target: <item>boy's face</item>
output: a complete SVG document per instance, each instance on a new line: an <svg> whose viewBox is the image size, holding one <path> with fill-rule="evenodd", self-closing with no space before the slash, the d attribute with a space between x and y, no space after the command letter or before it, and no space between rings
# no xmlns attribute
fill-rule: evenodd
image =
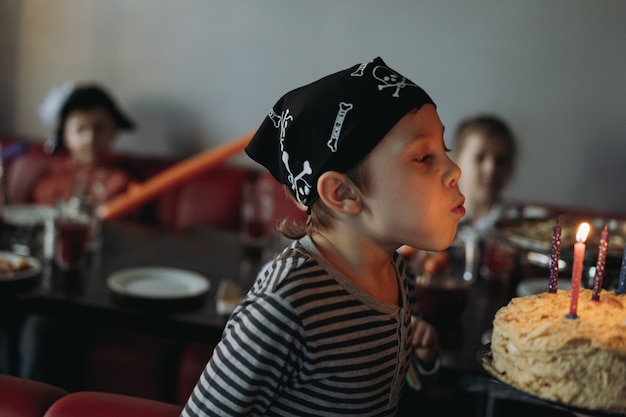
<svg viewBox="0 0 626 417"><path fill-rule="evenodd" d="M78 163L91 163L96 161L107 154L110 146L114 140L118 131L116 122L108 111L102 107L96 107L92 109L82 110L74 110L66 118L64 129L64 144Z"/></svg>
<svg viewBox="0 0 626 417"><path fill-rule="evenodd" d="M443 250L450 245L455 235L459 220L465 213L463 206L464 200L457 183L461 173L459 167L448 157L443 138L444 128L433 105L428 104L402 118L369 154L364 161L368 174L369 184L363 198L368 233L373 233L373 238L395 248L404 243L423 250Z"/></svg>
<svg viewBox="0 0 626 417"><path fill-rule="evenodd" d="M469 134L455 158L463 172L463 176L459 182L461 188L473 205L484 206L488 209L499 199L511 175L511 164L506 141L498 136L490 136L480 131L476 131Z"/></svg>

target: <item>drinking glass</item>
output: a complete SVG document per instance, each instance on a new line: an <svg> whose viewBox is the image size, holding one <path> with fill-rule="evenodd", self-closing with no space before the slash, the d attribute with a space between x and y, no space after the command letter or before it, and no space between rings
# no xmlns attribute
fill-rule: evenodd
<svg viewBox="0 0 626 417"><path fill-rule="evenodd" d="M245 244L255 246L263 246L267 240L272 231L275 204L274 197L274 188L272 183L264 180L261 176L261 178L246 182L243 189L241 212L241 224L242 238Z"/></svg>
<svg viewBox="0 0 626 417"><path fill-rule="evenodd" d="M269 179L261 176L248 181L244 183L240 215L240 237L243 249L240 267L240 273L243 279L250 279L268 258L268 252L273 247L272 240L274 233L275 199L275 186Z"/></svg>
<svg viewBox="0 0 626 417"><path fill-rule="evenodd" d="M519 250L510 241L500 234L494 232L487 236L485 240L482 257L482 264L479 272L481 276L488 280L507 282L515 271L518 266Z"/></svg>
<svg viewBox="0 0 626 417"><path fill-rule="evenodd" d="M56 227L56 240L55 259L57 264L61 269L66 270L76 269L84 265L93 221L91 213L83 208L74 200L58 204L58 212L55 223Z"/></svg>

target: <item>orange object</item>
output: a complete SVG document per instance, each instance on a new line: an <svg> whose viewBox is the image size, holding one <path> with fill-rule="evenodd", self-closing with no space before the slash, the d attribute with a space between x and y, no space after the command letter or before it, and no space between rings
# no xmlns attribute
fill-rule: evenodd
<svg viewBox="0 0 626 417"><path fill-rule="evenodd" d="M406 258L409 258L413 256L417 251L416 249L410 246L406 245L402 245L398 250L399 253Z"/></svg>
<svg viewBox="0 0 626 417"><path fill-rule="evenodd" d="M99 208L98 215L103 220L113 220L119 218L180 184L189 181L206 172L223 164L231 157L244 150L254 134L254 130L235 140L182 161L159 173L142 183L132 186L123 194L107 202Z"/></svg>
<svg viewBox="0 0 626 417"><path fill-rule="evenodd" d="M443 273L448 265L450 261L448 253L442 251L429 255L428 257L424 262L424 273L428 273L434 275Z"/></svg>

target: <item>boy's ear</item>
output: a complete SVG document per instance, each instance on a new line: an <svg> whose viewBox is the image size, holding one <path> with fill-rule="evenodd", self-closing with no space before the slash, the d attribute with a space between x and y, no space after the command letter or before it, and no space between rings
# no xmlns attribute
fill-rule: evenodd
<svg viewBox="0 0 626 417"><path fill-rule="evenodd" d="M321 200L332 210L352 214L358 213L362 208L360 192L354 184L345 174L334 171L325 171L319 178L317 182L317 190Z"/></svg>

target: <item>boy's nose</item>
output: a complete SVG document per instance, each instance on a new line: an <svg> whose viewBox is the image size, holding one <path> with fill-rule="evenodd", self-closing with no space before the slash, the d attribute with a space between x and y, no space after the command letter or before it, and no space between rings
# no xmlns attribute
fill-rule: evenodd
<svg viewBox="0 0 626 417"><path fill-rule="evenodd" d="M496 161L490 158L488 158L483 162L482 166L482 170L485 174L486 175L490 175L490 176L494 175L494 174L496 170Z"/></svg>
<svg viewBox="0 0 626 417"><path fill-rule="evenodd" d="M449 158L449 163L450 165L447 171L447 178L445 179L446 185L451 186L452 186L456 185L460 177L462 172L459 166L450 159Z"/></svg>
<svg viewBox="0 0 626 417"><path fill-rule="evenodd" d="M95 134L94 130L90 129L88 130L86 130L82 136L83 142L86 144L91 144L94 142Z"/></svg>

